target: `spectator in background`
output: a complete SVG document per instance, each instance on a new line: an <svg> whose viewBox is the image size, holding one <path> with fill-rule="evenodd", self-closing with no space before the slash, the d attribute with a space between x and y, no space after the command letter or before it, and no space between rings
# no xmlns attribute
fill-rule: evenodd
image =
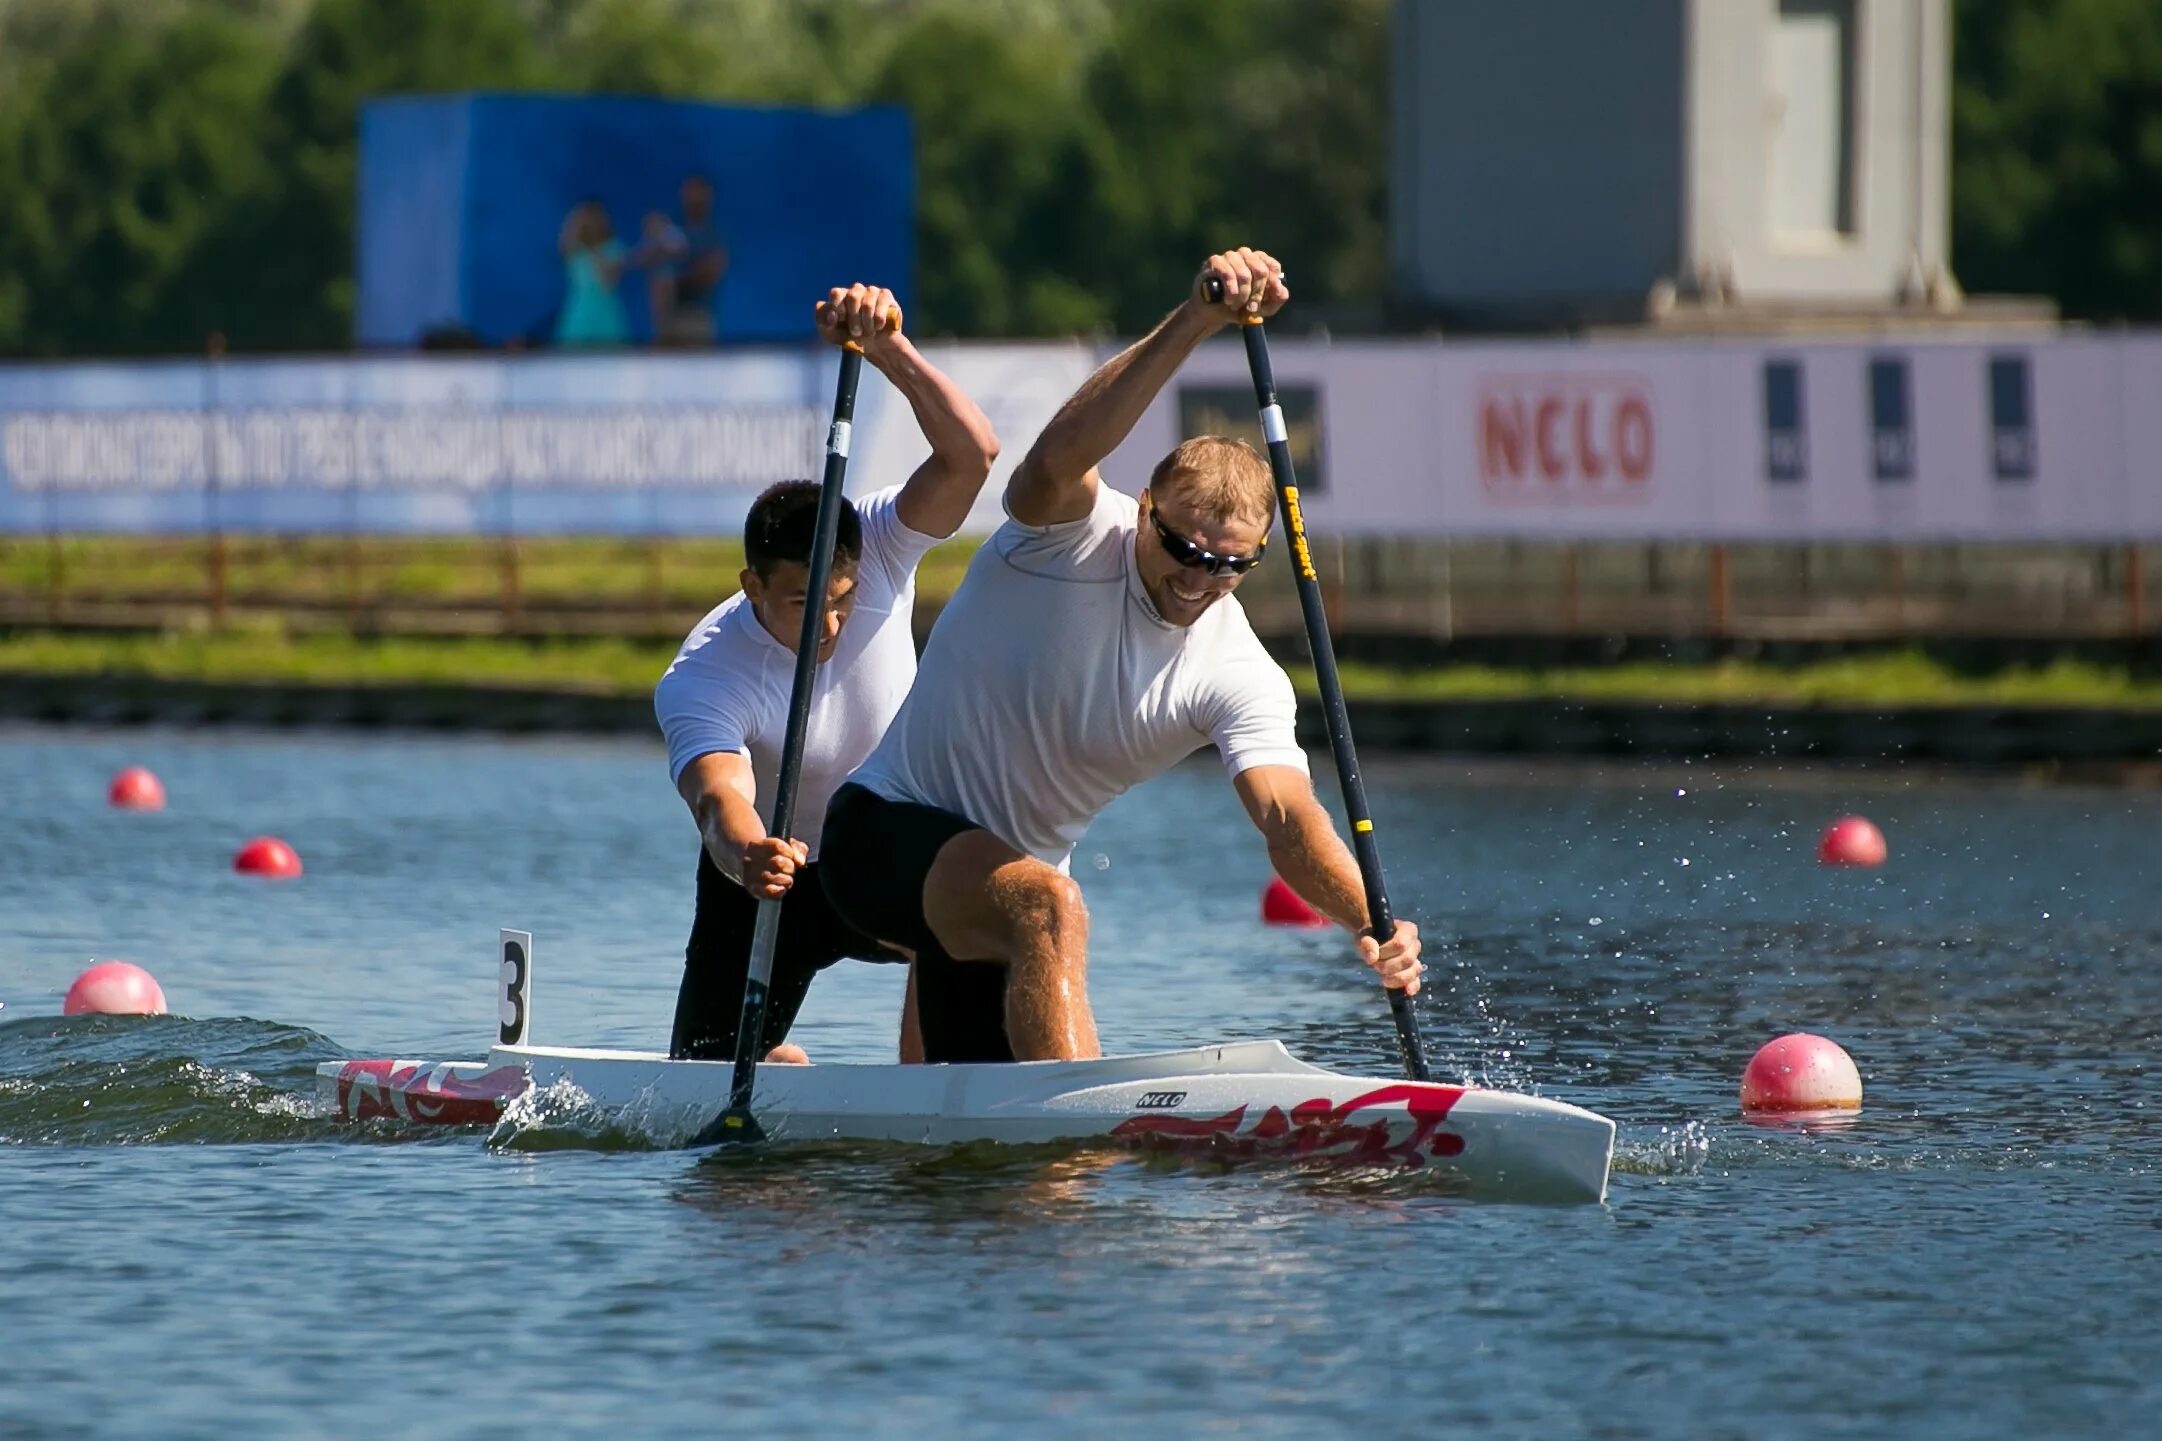
<svg viewBox="0 0 2162 1441"><path fill-rule="evenodd" d="M558 237L565 268L565 295L556 319L554 337L557 345L567 347L617 346L629 339L626 313L615 288L625 264L625 253L599 200L588 198L572 208Z"/></svg>
<svg viewBox="0 0 2162 1441"><path fill-rule="evenodd" d="M727 249L712 216L713 190L706 176L695 174L683 180L680 191L682 222L670 225L664 217L648 216L644 246L651 271L649 285L656 343L674 346L708 346L717 339L719 288L728 263Z"/></svg>
<svg viewBox="0 0 2162 1441"><path fill-rule="evenodd" d="M631 259L631 265L646 270L648 303L654 341L658 344L667 344L667 329L674 312L679 266L688 248L686 237L665 212L655 209L645 214L641 240Z"/></svg>

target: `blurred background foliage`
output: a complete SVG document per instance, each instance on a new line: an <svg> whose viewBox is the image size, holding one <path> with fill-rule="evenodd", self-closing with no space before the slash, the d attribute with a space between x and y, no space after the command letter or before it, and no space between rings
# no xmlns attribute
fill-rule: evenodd
<svg viewBox="0 0 2162 1441"><path fill-rule="evenodd" d="M362 99L386 93L539 90L820 105L899 101L914 112L919 140L919 309L931 330L982 337L1136 331L1153 322L1203 252L1250 238L1273 248L1318 314L1379 315L1385 289L1390 0L392 0L0 0L0 352L30 355L196 352L215 329L237 350L342 349L351 333L356 115ZM2052 294L2074 315L2101 320L2162 317L2162 5L2153 0L1956 0L1954 259L1968 290Z"/></svg>
<svg viewBox="0 0 2162 1441"><path fill-rule="evenodd" d="M1953 262L1966 289L2050 295L2071 315L2098 320L2162 319L2162 0L1954 0Z"/></svg>

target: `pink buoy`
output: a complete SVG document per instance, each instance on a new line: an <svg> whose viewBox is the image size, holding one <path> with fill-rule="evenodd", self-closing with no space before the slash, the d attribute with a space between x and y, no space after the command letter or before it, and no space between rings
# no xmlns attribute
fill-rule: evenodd
<svg viewBox="0 0 2162 1441"><path fill-rule="evenodd" d="M166 806L166 794L160 779L148 769L140 766L129 766L116 773L111 780L108 791L108 802L113 808L140 811L160 811Z"/></svg>
<svg viewBox="0 0 2162 1441"><path fill-rule="evenodd" d="M1862 1102L1862 1081L1854 1061L1842 1047L1827 1038L1807 1033L1794 1033L1777 1038L1760 1048L1746 1066L1741 1084L1741 1103L1743 1110L1784 1112L1859 1108Z"/></svg>
<svg viewBox="0 0 2162 1441"><path fill-rule="evenodd" d="M1872 822L1861 816L1846 816L1835 821L1824 832L1817 851L1820 864L1831 866L1876 867L1885 863L1888 852L1884 835Z"/></svg>
<svg viewBox="0 0 2162 1441"><path fill-rule="evenodd" d="M279 838L264 836L251 839L233 856L233 869L239 872L275 878L297 877L303 873L301 860L291 846Z"/></svg>
<svg viewBox="0 0 2162 1441"><path fill-rule="evenodd" d="M92 965L72 983L63 1001L63 1014L160 1015L167 1013L166 999L157 981L144 969L125 961L107 961Z"/></svg>
<svg viewBox="0 0 2162 1441"><path fill-rule="evenodd" d="M1270 925L1302 927L1322 927L1330 924L1329 920L1295 892L1281 877L1272 877L1261 897L1261 911L1264 922Z"/></svg>

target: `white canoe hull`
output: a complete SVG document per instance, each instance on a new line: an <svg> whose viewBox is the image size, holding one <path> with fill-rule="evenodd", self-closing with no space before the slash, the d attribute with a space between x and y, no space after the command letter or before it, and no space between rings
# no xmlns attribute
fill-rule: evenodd
<svg viewBox="0 0 2162 1441"><path fill-rule="evenodd" d="M768 1135L778 1140L837 1138L935 1144L1091 1142L1212 1154L1424 1169L1442 1174L1471 1194L1532 1201L1599 1201L1605 1194L1614 1134L1611 1120L1564 1103L1512 1093L1343 1075L1305 1064L1271 1040L1077 1062L923 1066L826 1064L760 1066L753 1110ZM725 1106L732 1069L727 1063L672 1060L655 1053L497 1045L484 1062L355 1061L322 1065L317 1086L325 1107L343 1116L463 1124L491 1121L526 1090L568 1083L603 1110L661 1144L685 1144Z"/></svg>

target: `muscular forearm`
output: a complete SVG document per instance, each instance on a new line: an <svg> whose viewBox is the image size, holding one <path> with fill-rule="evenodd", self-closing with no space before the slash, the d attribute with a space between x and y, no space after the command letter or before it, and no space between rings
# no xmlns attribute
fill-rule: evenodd
<svg viewBox="0 0 2162 1441"><path fill-rule="evenodd" d="M950 378L924 358L904 335L893 335L871 350L866 357L906 397L936 461L959 474L971 474L978 485L997 456L998 444L991 423L978 405Z"/></svg>
<svg viewBox="0 0 2162 1441"><path fill-rule="evenodd" d="M1189 302L1176 308L1148 335L1097 370L1062 407L1040 435L1026 463L1052 481L1078 479L1116 449L1182 363L1218 326Z"/></svg>
<svg viewBox="0 0 2162 1441"><path fill-rule="evenodd" d="M1292 810L1269 828L1266 834L1268 853L1275 870L1296 893L1334 921L1352 931L1363 931L1369 923L1363 885L1355 858L1337 834L1325 810L1317 803Z"/></svg>
<svg viewBox="0 0 2162 1441"><path fill-rule="evenodd" d="M703 846L718 870L739 885L744 885L743 867L745 848L767 836L765 825L752 802L732 789L702 795L694 808Z"/></svg>

